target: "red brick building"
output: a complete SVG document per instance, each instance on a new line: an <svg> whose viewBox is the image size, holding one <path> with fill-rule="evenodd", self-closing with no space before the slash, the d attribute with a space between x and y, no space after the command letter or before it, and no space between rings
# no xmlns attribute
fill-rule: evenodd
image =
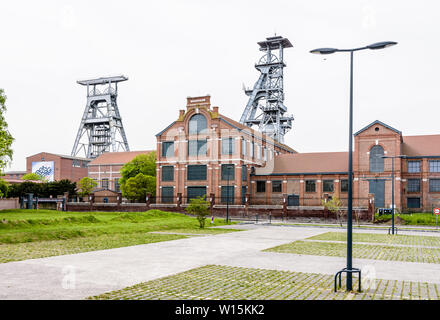
<svg viewBox="0 0 440 320"><path fill-rule="evenodd" d="M130 161L138 155L143 154L147 154L153 151L149 150L145 150L143 151L113 152L107 152L102 154L96 158L88 164L88 177L94 179L98 184L97 188L107 190L112 190L116 192L120 192L120 187L118 182L121 177L120 171L123 165Z"/></svg>
<svg viewBox="0 0 440 320"><path fill-rule="evenodd" d="M277 155L287 153L296 153L293 149L270 138L219 113L219 107L211 107L210 96L188 98L186 110L180 110L178 119L171 124L157 135L157 187L156 194L160 203L175 202L178 195L182 195L184 204L191 198L201 195L214 195L218 203L225 203L227 198L233 203L239 203L251 189L250 177L252 168L263 166Z"/></svg>
<svg viewBox="0 0 440 320"><path fill-rule="evenodd" d="M348 152L298 153L293 149L270 138L219 113L219 107L211 107L210 96L187 98L186 110L180 110L179 118L157 135L157 189L158 203L177 202L179 196L184 204L191 198L200 195L215 196L215 203L226 203L226 199L235 204L242 204L249 195L251 204L281 204L286 200L289 206L321 206L323 200L336 196L345 204L347 200L348 182ZM368 208L369 200L373 195L376 207L391 207L392 199L391 184L392 159L381 156L405 156L394 159L395 191L394 197L395 207L403 211L431 211L433 207L440 207L440 135L403 136L400 131L379 121L375 121L354 134L353 177L353 207Z"/></svg>
<svg viewBox="0 0 440 320"><path fill-rule="evenodd" d="M91 159L49 153L45 152L42 152L26 158L26 172L28 173L35 172L46 177L49 181L67 179L73 182L78 182L82 178L88 175L87 166ZM41 170L40 173L36 171Z"/></svg>

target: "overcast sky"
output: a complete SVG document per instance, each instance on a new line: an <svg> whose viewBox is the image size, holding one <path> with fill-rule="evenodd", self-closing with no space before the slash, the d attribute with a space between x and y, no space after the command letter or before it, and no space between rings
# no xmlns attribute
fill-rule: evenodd
<svg viewBox="0 0 440 320"><path fill-rule="evenodd" d="M274 34L289 38L294 47L285 50L285 105L295 118L292 129L285 137L285 143L300 152L346 151L348 142L349 55L345 53L322 56L310 54L311 49L322 47L350 48L387 40L397 41L398 45L382 50L366 50L355 54L354 71L354 131L377 119L402 131L404 135L439 134L440 99L439 94L440 82L439 45L440 15L438 1L303 0L277 1L86 1L0 1L1 48L0 53L0 88L4 89L8 98L6 118L14 139L14 160L7 170L25 170L27 156L41 152L70 154L86 102L86 90L75 81L90 78L123 74L130 79L119 86L118 104L131 151L156 148L155 135L178 117L178 110L185 107L186 97L210 94L212 103L220 107L220 112L238 121L247 102L247 97L242 90L242 84L252 87L259 75L254 66L261 54L256 43Z"/></svg>

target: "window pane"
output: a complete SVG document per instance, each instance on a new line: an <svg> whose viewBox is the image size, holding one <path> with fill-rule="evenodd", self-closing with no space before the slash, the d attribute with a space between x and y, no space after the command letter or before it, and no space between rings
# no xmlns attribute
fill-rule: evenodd
<svg viewBox="0 0 440 320"><path fill-rule="evenodd" d="M233 164L222 164L221 167L221 179L224 180L234 180L235 178L235 165Z"/></svg>
<svg viewBox="0 0 440 320"><path fill-rule="evenodd" d="M409 161L408 164L408 172L411 173L416 173L420 172L420 161Z"/></svg>
<svg viewBox="0 0 440 320"><path fill-rule="evenodd" d="M162 156L165 157L173 157L174 155L174 142L170 141L172 142L162 142Z"/></svg>
<svg viewBox="0 0 440 320"><path fill-rule="evenodd" d="M206 187L188 187L187 190L187 198L188 204L190 201L190 199L196 198L200 196L205 196L205 201L206 199Z"/></svg>
<svg viewBox="0 0 440 320"><path fill-rule="evenodd" d="M246 156L244 155L246 155L246 150L247 152L246 147L246 140L243 139L242 142L242 155Z"/></svg>
<svg viewBox="0 0 440 320"><path fill-rule="evenodd" d="M430 179L429 182L429 191L432 192L440 192L440 179Z"/></svg>
<svg viewBox="0 0 440 320"><path fill-rule="evenodd" d="M316 181L314 180L306 180L305 182L306 188L306 192L315 192L316 190Z"/></svg>
<svg viewBox="0 0 440 320"><path fill-rule="evenodd" d="M107 189L108 189L108 184L109 182L107 178L103 178L105 179L102 179L102 188Z"/></svg>
<svg viewBox="0 0 440 320"><path fill-rule="evenodd" d="M162 203L172 203L173 201L173 194L174 188L172 187L162 187Z"/></svg>
<svg viewBox="0 0 440 320"><path fill-rule="evenodd" d="M341 182L341 192L348 192L348 179L344 179L340 180Z"/></svg>
<svg viewBox="0 0 440 320"><path fill-rule="evenodd" d="M207 133L207 122L206 118L202 115L201 114L197 114L193 116L192 116L189 122L189 134Z"/></svg>
<svg viewBox="0 0 440 320"><path fill-rule="evenodd" d="M376 145L371 148L370 153L370 172L383 172L384 170L384 158L381 157L384 155L384 148L378 145Z"/></svg>
<svg viewBox="0 0 440 320"><path fill-rule="evenodd" d="M163 166L162 169L162 181L173 181L174 179L174 166Z"/></svg>
<svg viewBox="0 0 440 320"><path fill-rule="evenodd" d="M234 154L234 138L225 138L223 139L222 140L222 154L226 155L233 154Z"/></svg>
<svg viewBox="0 0 440 320"><path fill-rule="evenodd" d="M206 180L207 178L207 169L206 165L188 165L187 170L187 180Z"/></svg>
<svg viewBox="0 0 440 320"><path fill-rule="evenodd" d="M407 198L407 208L420 208L420 198Z"/></svg>
<svg viewBox="0 0 440 320"><path fill-rule="evenodd" d="M266 181L258 181L256 182L257 184L257 192L265 192Z"/></svg>
<svg viewBox="0 0 440 320"><path fill-rule="evenodd" d="M272 191L273 193L277 193L282 192L282 182L280 181L272 181Z"/></svg>
<svg viewBox="0 0 440 320"><path fill-rule="evenodd" d="M115 178L114 182L115 186L115 190L116 192L120 192L119 178Z"/></svg>
<svg viewBox="0 0 440 320"><path fill-rule="evenodd" d="M430 160L432 161L429 161L430 168L430 172L440 172L440 161L434 160Z"/></svg>
<svg viewBox="0 0 440 320"><path fill-rule="evenodd" d="M246 165L242 165L242 181L247 181L247 169Z"/></svg>
<svg viewBox="0 0 440 320"><path fill-rule="evenodd" d="M333 180L323 180L323 191L326 192L333 192Z"/></svg>
<svg viewBox="0 0 440 320"><path fill-rule="evenodd" d="M420 192L420 179L408 179L408 192Z"/></svg>
<svg viewBox="0 0 440 320"><path fill-rule="evenodd" d="M221 189L221 201L222 203L226 203L233 204L234 202L234 187L232 186L222 186Z"/></svg>

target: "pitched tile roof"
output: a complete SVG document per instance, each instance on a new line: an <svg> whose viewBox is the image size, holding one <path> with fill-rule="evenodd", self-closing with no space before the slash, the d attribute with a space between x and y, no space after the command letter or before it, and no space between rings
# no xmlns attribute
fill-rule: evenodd
<svg viewBox="0 0 440 320"><path fill-rule="evenodd" d="M348 152L318 152L316 153L308 153L282 154L274 157L274 169L270 172L265 172L265 168L256 168L256 174L299 174L306 173L304 174L321 173L344 173L348 172Z"/></svg>
<svg viewBox="0 0 440 320"><path fill-rule="evenodd" d="M402 152L404 155L411 156L440 156L440 135L419 135L415 136L403 136Z"/></svg>
<svg viewBox="0 0 440 320"><path fill-rule="evenodd" d="M124 164L130 161L135 157L138 155L143 154L147 154L152 152L155 150L145 150L143 151L138 151L116 152L107 152L102 154L87 165L91 166L96 165L119 164Z"/></svg>

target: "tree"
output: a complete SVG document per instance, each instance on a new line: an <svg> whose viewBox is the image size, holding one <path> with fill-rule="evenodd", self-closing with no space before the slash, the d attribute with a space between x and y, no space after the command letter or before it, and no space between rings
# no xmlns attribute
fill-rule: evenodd
<svg viewBox="0 0 440 320"><path fill-rule="evenodd" d="M156 187L156 179L154 176L146 175L140 173L133 177L129 178L125 183L122 189L122 193L125 198L132 200L144 202L147 194L148 193L154 196Z"/></svg>
<svg viewBox="0 0 440 320"><path fill-rule="evenodd" d="M119 182L122 187L128 179L137 176L140 172L144 175L152 176L156 177L156 152L153 151L147 154L141 154L135 157L129 162L126 163L121 169L121 178Z"/></svg>
<svg viewBox="0 0 440 320"><path fill-rule="evenodd" d="M156 190L156 152L151 152L147 154L141 154L135 157L129 162L124 165L121 170L121 178L119 181L123 196L129 199L134 200L144 201L147 193L149 193L153 196L155 196ZM141 189L138 190L134 189L137 187Z"/></svg>
<svg viewBox="0 0 440 320"><path fill-rule="evenodd" d="M338 197L334 196L332 199L326 202L325 200L322 200L322 204L325 208L331 212L336 214L337 219L341 226L342 226L342 218L345 212L340 209L342 205L342 204Z"/></svg>
<svg viewBox="0 0 440 320"><path fill-rule="evenodd" d="M198 196L200 197L190 199L190 203L187 207L186 210L189 214L195 215L199 223L200 228L204 228L205 224L206 218L209 214L209 202L205 200L205 195L203 196Z"/></svg>
<svg viewBox="0 0 440 320"><path fill-rule="evenodd" d="M26 175L25 173L21 179L24 180L32 180L36 181L39 180L43 180L43 177L35 173L27 173Z"/></svg>
<svg viewBox="0 0 440 320"><path fill-rule="evenodd" d="M5 119L4 114L6 111L6 100L7 98L5 94L3 89L0 89L0 170L3 170L6 166L12 159L13 151L11 147L14 140L12 136L8 130L8 125Z"/></svg>
<svg viewBox="0 0 440 320"><path fill-rule="evenodd" d="M97 182L91 178L87 177L84 177L80 180L79 185L79 191L80 189L79 195L84 196L82 197L89 195L92 191L97 185Z"/></svg>
<svg viewBox="0 0 440 320"><path fill-rule="evenodd" d="M6 180L0 179L0 197L7 197L8 193L8 184L4 181Z"/></svg>

